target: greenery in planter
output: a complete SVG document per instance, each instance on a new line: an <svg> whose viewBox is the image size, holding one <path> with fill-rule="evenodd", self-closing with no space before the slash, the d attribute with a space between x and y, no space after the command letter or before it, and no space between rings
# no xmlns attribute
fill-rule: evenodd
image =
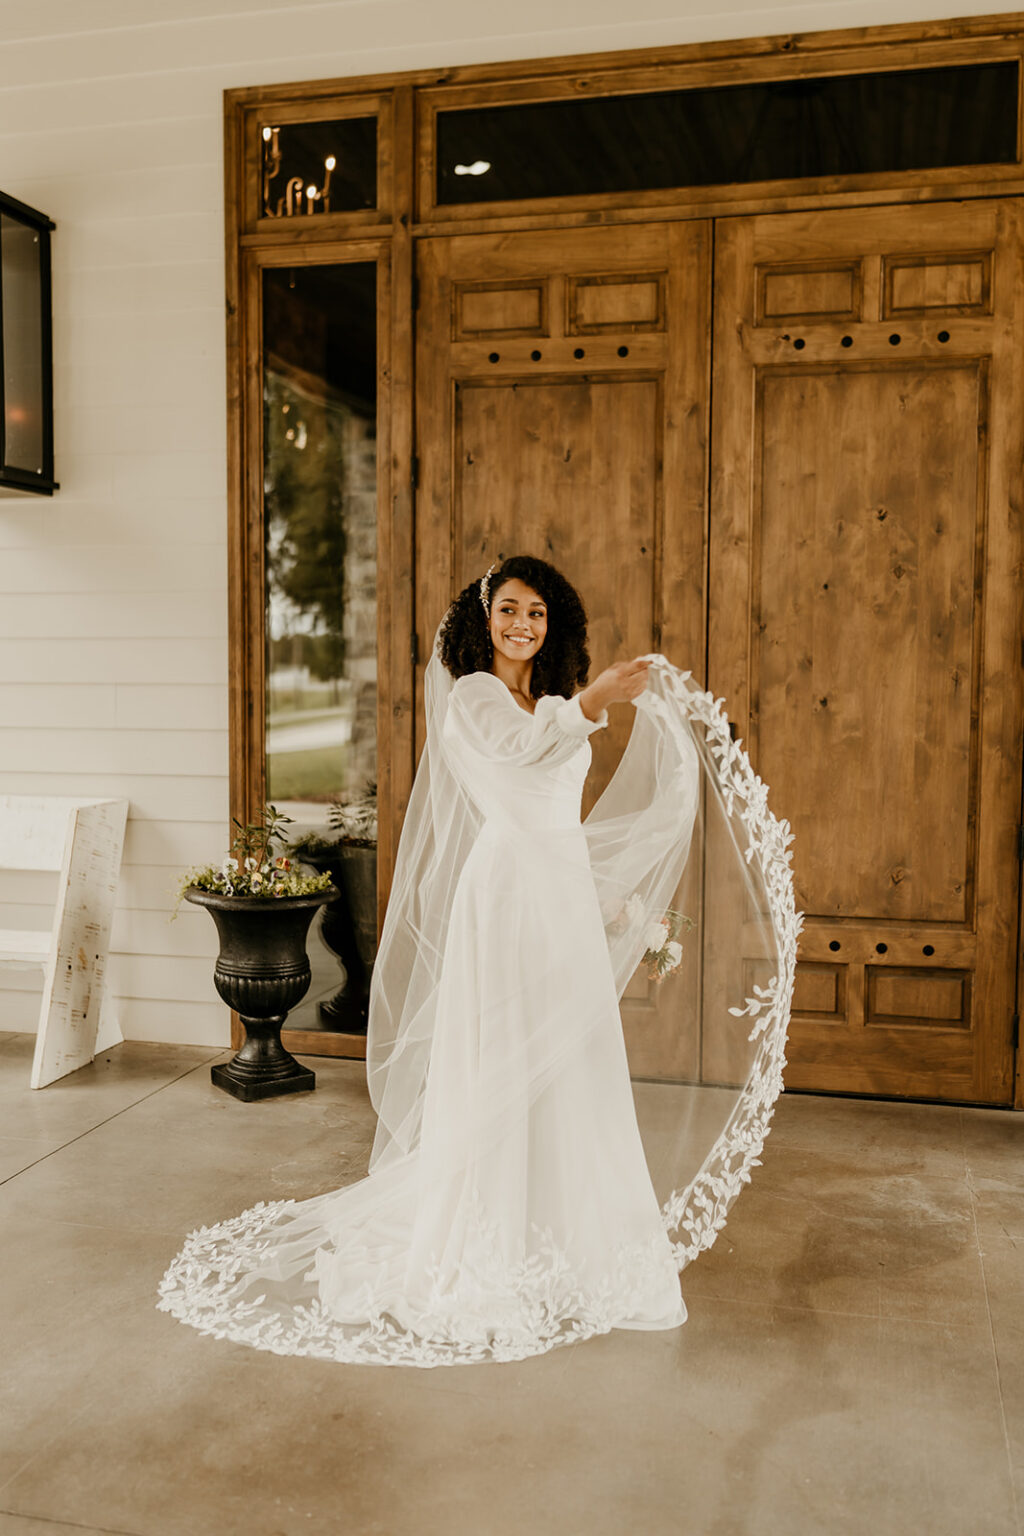
<svg viewBox="0 0 1024 1536"><path fill-rule="evenodd" d="M377 786L375 782L368 782L361 792L346 799L334 802L329 809L329 825L340 834L339 840L345 844L364 847L375 847L377 843L378 828L377 809Z"/></svg>
<svg viewBox="0 0 1024 1536"><path fill-rule="evenodd" d="M269 804L248 824L233 818L235 833L229 853L220 866L210 865L190 869L183 875L179 889L179 900L191 889L263 901L277 898L306 896L330 889L331 881L329 873L308 874L296 870L292 859L283 854L274 854L275 845L285 846L288 839L284 829L291 824L291 819Z"/></svg>
<svg viewBox="0 0 1024 1536"><path fill-rule="evenodd" d="M298 859L318 860L328 858L344 847L375 848L377 844L377 783L370 782L358 793L331 804L328 817L331 835L326 836L312 831L290 845L289 851Z"/></svg>

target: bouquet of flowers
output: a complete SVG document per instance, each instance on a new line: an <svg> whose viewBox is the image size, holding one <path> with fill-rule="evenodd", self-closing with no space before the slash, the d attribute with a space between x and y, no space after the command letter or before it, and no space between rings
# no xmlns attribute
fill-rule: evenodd
<svg viewBox="0 0 1024 1536"><path fill-rule="evenodd" d="M672 909L667 910L650 924L645 934L646 947L642 960L647 967L649 979L657 983L679 968L683 954L682 945L679 941L683 933L694 930L695 923L689 916Z"/></svg>
<svg viewBox="0 0 1024 1536"><path fill-rule="evenodd" d="M235 834L228 855L219 866L211 865L187 870L181 879L179 900L190 887L223 895L264 899L307 895L330 888L330 874L306 874L295 869L291 860L283 855L274 856L274 843L283 839L283 828L291 823L291 819L271 805L263 809L254 822L244 824L234 818Z"/></svg>
<svg viewBox="0 0 1024 1536"><path fill-rule="evenodd" d="M678 969L684 956L680 939L683 934L694 929L695 923L689 916L673 909L667 909L659 917L648 920L640 895L634 893L627 900L615 924L619 931L632 928L641 929L645 947L641 962L646 966L649 979L657 983Z"/></svg>

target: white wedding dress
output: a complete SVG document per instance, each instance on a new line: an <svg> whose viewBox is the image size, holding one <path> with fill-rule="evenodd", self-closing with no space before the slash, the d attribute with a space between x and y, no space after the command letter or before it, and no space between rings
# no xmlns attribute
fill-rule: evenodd
<svg viewBox="0 0 1024 1536"><path fill-rule="evenodd" d="M496 676L477 672L451 685L434 657L428 706L431 734L408 814L374 984L367 1070L379 1126L368 1178L309 1200L268 1203L192 1235L162 1281L160 1307L204 1331L275 1351L353 1361L426 1365L522 1358L610 1328L665 1329L685 1321L678 1269L713 1239L763 1140L780 1075L792 957L742 1009L743 1077L709 1091L726 1095L702 1162L684 1170L688 1184L661 1209L644 1158L623 1039L618 997L643 951L642 922L665 907L679 884L698 818L703 756L674 725L672 698L703 699L668 666L648 695L623 765L585 826L579 816L593 730L576 701L546 696L530 716ZM627 896L645 919L621 922ZM670 1241L673 1226L689 1232L688 1245Z"/></svg>

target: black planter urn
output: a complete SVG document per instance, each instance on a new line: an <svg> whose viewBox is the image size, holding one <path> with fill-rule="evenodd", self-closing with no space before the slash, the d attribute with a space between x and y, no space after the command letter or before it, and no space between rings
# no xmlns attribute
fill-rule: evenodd
<svg viewBox="0 0 1024 1536"><path fill-rule="evenodd" d="M339 897L335 887L303 896L268 898L229 896L192 887L185 891L186 899L211 911L221 944L213 975L217 992L226 1004L237 1011L247 1034L245 1043L230 1062L211 1067L212 1082L235 1097L248 1102L315 1088L315 1073L297 1061L281 1044L280 1032L289 1010L305 996L312 978L306 947L307 933L316 910Z"/></svg>

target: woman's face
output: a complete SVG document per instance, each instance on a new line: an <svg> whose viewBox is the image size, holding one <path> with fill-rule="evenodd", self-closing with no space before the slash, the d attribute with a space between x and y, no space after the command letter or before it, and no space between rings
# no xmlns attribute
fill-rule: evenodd
<svg viewBox="0 0 1024 1536"><path fill-rule="evenodd" d="M547 632L547 607L539 595L518 578L511 578L502 584L493 594L490 613L490 635L495 651L511 660L519 661L533 659L541 649Z"/></svg>

